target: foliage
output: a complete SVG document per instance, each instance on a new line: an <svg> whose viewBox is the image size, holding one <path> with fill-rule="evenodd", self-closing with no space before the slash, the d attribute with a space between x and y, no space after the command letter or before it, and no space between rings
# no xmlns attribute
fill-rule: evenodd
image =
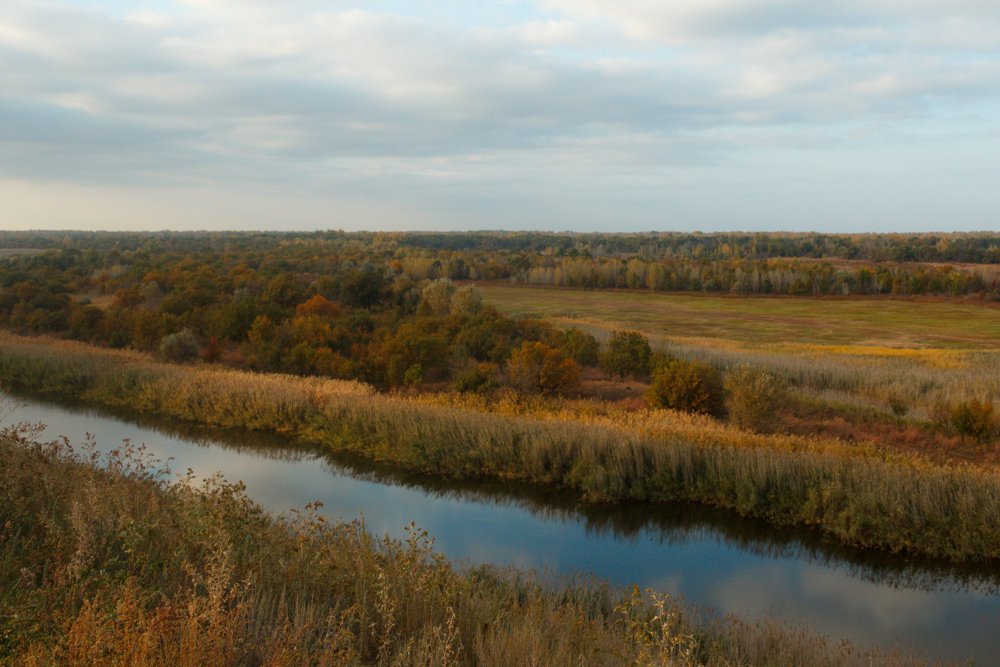
<svg viewBox="0 0 1000 667"><path fill-rule="evenodd" d="M389 288L385 277L382 272L371 268L367 268L349 274L343 277L340 283L340 296L347 305L358 308L372 308L386 298Z"/></svg>
<svg viewBox="0 0 1000 667"><path fill-rule="evenodd" d="M638 332L634 331L614 331L600 360L602 368L609 376L617 374L622 378L630 375L634 377L645 377L649 375L652 352L647 338Z"/></svg>
<svg viewBox="0 0 1000 667"><path fill-rule="evenodd" d="M486 394L499 387L499 383L497 378L499 370L496 364L485 362L479 364L474 368L458 375L454 384L454 389L461 393L473 393Z"/></svg>
<svg viewBox="0 0 1000 667"><path fill-rule="evenodd" d="M722 379L718 371L703 363L685 361L675 358L669 358L654 371L650 388L647 394L647 401L650 406L717 416L722 416L725 412L725 401Z"/></svg>
<svg viewBox="0 0 1000 667"><path fill-rule="evenodd" d="M558 347L582 366L597 366L600 361L600 346L596 338L592 335L575 328L572 328L560 331L556 331L545 341L554 347Z"/></svg>
<svg viewBox="0 0 1000 667"><path fill-rule="evenodd" d="M450 312L460 318L464 319L473 317L481 311L483 307L483 300L481 292L471 285L465 285L457 289L451 297Z"/></svg>
<svg viewBox="0 0 1000 667"><path fill-rule="evenodd" d="M525 393L561 394L575 387L579 380L580 371L578 364L560 351L538 342L524 342L521 347L512 353L507 363L506 372L511 386Z"/></svg>
<svg viewBox="0 0 1000 667"><path fill-rule="evenodd" d="M1000 425L994 406L991 402L973 398L952 403L943 403L936 406L933 416L936 422L941 426L951 430L964 438L968 437L980 441L987 441L995 435Z"/></svg>
<svg viewBox="0 0 1000 667"><path fill-rule="evenodd" d="M438 317L446 316L451 312L452 299L456 292L456 286L448 278L440 278L429 283L421 292L421 310L422 314Z"/></svg>
<svg viewBox="0 0 1000 667"><path fill-rule="evenodd" d="M726 407L730 420L738 427L753 430L764 430L770 427L773 422L776 411L785 393L785 386L781 378L767 368L742 365L729 369L725 376L724 385L726 393Z"/></svg>
<svg viewBox="0 0 1000 667"><path fill-rule="evenodd" d="M196 335L190 329L186 328L177 333L166 335L161 339L159 349L161 356L168 361L184 363L196 360L202 347Z"/></svg>

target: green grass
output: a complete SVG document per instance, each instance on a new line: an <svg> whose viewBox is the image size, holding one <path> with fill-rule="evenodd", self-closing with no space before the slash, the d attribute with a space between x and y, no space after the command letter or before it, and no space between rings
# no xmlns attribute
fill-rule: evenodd
<svg viewBox="0 0 1000 667"><path fill-rule="evenodd" d="M598 291L480 284L485 302L507 313L557 319L580 320L610 328L631 328L654 335L682 338L709 338L735 341L750 347L786 343L844 344L955 349L978 349L1000 345L1000 308L991 305L922 300L806 298L792 297L730 297L659 294L623 291Z"/></svg>

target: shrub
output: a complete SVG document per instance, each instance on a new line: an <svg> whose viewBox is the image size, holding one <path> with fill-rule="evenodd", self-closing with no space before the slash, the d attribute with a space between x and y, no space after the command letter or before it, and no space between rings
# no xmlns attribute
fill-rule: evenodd
<svg viewBox="0 0 1000 667"><path fill-rule="evenodd" d="M647 394L647 400L650 406L720 416L726 412L722 382L719 372L707 365L699 362L688 362L671 357L654 372L651 386Z"/></svg>
<svg viewBox="0 0 1000 667"><path fill-rule="evenodd" d="M548 394L563 393L578 384L580 371L578 364L563 353L542 343L532 342L524 342L521 347L512 353L507 365L508 378L513 387L523 392Z"/></svg>
<svg viewBox="0 0 1000 667"><path fill-rule="evenodd" d="M731 421L741 428L760 431L766 429L773 423L775 412L785 392L784 381L769 369L739 365L730 370L725 376L726 405Z"/></svg>
<svg viewBox="0 0 1000 667"><path fill-rule="evenodd" d="M181 363L192 361L198 357L201 350L201 346L197 337L190 329L184 328L179 332L165 336L160 340L159 350L162 357L169 361Z"/></svg>
<svg viewBox="0 0 1000 667"><path fill-rule="evenodd" d="M902 398L893 395L889 400L889 405L892 412L896 417L904 417L908 412L909 408Z"/></svg>
<svg viewBox="0 0 1000 667"><path fill-rule="evenodd" d="M455 390L461 393L487 393L498 387L497 374L497 365L490 363L481 363L475 368L459 375L454 386Z"/></svg>
<svg viewBox="0 0 1000 667"><path fill-rule="evenodd" d="M645 377L649 375L652 352L647 338L636 331L617 331L613 334L601 359L602 368L609 375L618 374L622 379L629 375L636 377Z"/></svg>
<svg viewBox="0 0 1000 667"><path fill-rule="evenodd" d="M986 441L998 431L998 417L991 402L974 399L954 403L940 402L934 405L930 412L931 419L939 428L953 432L964 438L969 437L981 441Z"/></svg>
<svg viewBox="0 0 1000 667"><path fill-rule="evenodd" d="M600 345L595 337L578 329L569 329L564 331L557 332L552 338L552 345L561 349L578 363L583 366L594 366L598 364L600 356Z"/></svg>
<svg viewBox="0 0 1000 667"><path fill-rule="evenodd" d="M992 403L988 401L981 401L977 399L971 399L956 404L951 407L949 421L951 428L962 437L971 437L976 440L985 441L991 438L997 430L997 418Z"/></svg>

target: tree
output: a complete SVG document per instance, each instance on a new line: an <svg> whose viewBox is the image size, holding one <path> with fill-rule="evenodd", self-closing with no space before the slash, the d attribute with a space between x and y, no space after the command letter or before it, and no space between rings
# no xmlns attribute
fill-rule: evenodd
<svg viewBox="0 0 1000 667"><path fill-rule="evenodd" d="M725 413L724 395L721 376L716 370L703 363L670 358L653 373L652 383L647 395L647 401L653 407L660 407L688 412L702 413L718 417Z"/></svg>
<svg viewBox="0 0 1000 667"><path fill-rule="evenodd" d="M431 282L423 288L421 295L422 299L419 312L439 317L447 316L451 309L452 299L456 292L456 286L448 278L441 278Z"/></svg>
<svg viewBox="0 0 1000 667"><path fill-rule="evenodd" d="M647 338L636 331L614 331L601 360L602 367L609 376L617 374L623 379L629 375L636 377L644 377L649 375L652 352Z"/></svg>
<svg viewBox="0 0 1000 667"><path fill-rule="evenodd" d="M306 301L296 306L296 317L305 317L314 316L334 318L338 317L341 313L341 309L337 304L330 301L321 295L317 294Z"/></svg>
<svg viewBox="0 0 1000 667"><path fill-rule="evenodd" d="M452 314L464 319L470 318L479 313L483 305L483 301L482 296L478 289L470 285L466 285L457 289L452 296L450 306Z"/></svg>
<svg viewBox="0 0 1000 667"><path fill-rule="evenodd" d="M167 335L161 339L159 349L161 355L168 361L180 363L192 361L197 358L201 350L201 346L197 337L190 329L184 328L179 332Z"/></svg>
<svg viewBox="0 0 1000 667"><path fill-rule="evenodd" d="M774 419L775 413L785 391L784 381L770 369L740 365L731 369L725 376L726 402L730 420L742 429L762 430L770 426Z"/></svg>
<svg viewBox="0 0 1000 667"><path fill-rule="evenodd" d="M526 393L558 394L571 389L578 383L580 372L579 366L562 352L539 342L524 342L521 347L512 353L507 364L507 373L511 386Z"/></svg>
<svg viewBox="0 0 1000 667"><path fill-rule="evenodd" d="M387 281L380 271L372 269L364 269L345 276L340 282L340 295L343 302L353 307L360 308L370 308L381 302L387 296L388 290Z"/></svg>
<svg viewBox="0 0 1000 667"><path fill-rule="evenodd" d="M395 333L387 336L381 343L378 350L378 357L384 367L384 383L389 386L414 385L423 380L432 380L446 376L448 371L448 339L438 330L430 330L425 323L405 323Z"/></svg>
<svg viewBox="0 0 1000 667"><path fill-rule="evenodd" d="M582 366L595 366L600 360L600 346L595 337L578 329L569 329L555 333L550 342L553 346L561 349Z"/></svg>

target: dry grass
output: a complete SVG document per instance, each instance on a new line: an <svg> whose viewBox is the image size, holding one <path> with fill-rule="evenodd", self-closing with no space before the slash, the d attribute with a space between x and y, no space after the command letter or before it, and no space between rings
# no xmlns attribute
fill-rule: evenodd
<svg viewBox="0 0 1000 667"><path fill-rule="evenodd" d="M776 297L758 298L684 296L626 292L609 292L486 285L480 287L486 301L509 313L549 318L562 325L582 328L602 339L615 329L636 329L647 335L652 343L679 357L703 361L723 370L740 365L766 367L782 376L799 393L889 412L892 400L903 401L913 418L928 419L935 404L973 399L1000 401L1000 309L992 305L966 302Z"/></svg>
<svg viewBox="0 0 1000 667"><path fill-rule="evenodd" d="M373 538L360 522L329 522L313 508L287 520L274 520L246 498L241 487L216 478L195 489L186 480L166 485L141 451L126 447L101 458L86 449L76 454L66 442L39 443L22 430L7 428L0 437L0 621L0 662L11 665L85 664L90 665L569 665L726 665L783 664L838 665L915 664L912 658L864 652L771 623L749 624L730 618L701 623L699 614L675 600L636 591L631 597L594 582L577 580L543 585L524 573L487 567L457 569L432 550L429 536L411 527L407 541Z"/></svg>
<svg viewBox="0 0 1000 667"><path fill-rule="evenodd" d="M8 336L0 339L0 379L18 387L209 424L286 432L334 450L352 452L405 469L458 478L494 478L563 486L593 499L660 501L683 499L723 507L781 524L814 525L847 544L961 560L990 561L1000 558L1000 473L958 465L934 465L923 459L837 441L797 436L748 433L708 418L661 410L625 411L597 405L537 409L522 402L479 404L455 397L447 405L375 395L365 385L291 376L244 373L207 367L158 365L142 355L113 352L73 343L57 343Z"/></svg>

